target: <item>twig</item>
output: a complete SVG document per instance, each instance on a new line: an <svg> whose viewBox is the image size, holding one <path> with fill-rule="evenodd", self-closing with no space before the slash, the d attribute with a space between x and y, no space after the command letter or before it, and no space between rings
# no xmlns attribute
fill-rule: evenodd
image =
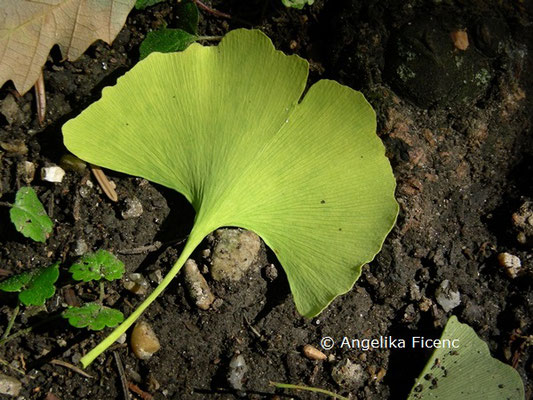
<svg viewBox="0 0 533 400"><path fill-rule="evenodd" d="M199 41L203 40L210 41L218 41L222 40L223 36L198 36L196 40Z"/></svg>
<svg viewBox="0 0 533 400"><path fill-rule="evenodd" d="M46 98L43 71L41 70L39 77L34 86L35 90L36 102L36 107L39 124L42 125L45 119L46 113Z"/></svg>
<svg viewBox="0 0 533 400"><path fill-rule="evenodd" d="M155 242L149 245L142 246L130 249L125 249L118 250L116 251L120 254L131 255L142 254L152 252L158 250L162 245L163 244L159 241L155 241Z"/></svg>
<svg viewBox="0 0 533 400"><path fill-rule="evenodd" d="M130 390L134 392L138 395L144 400L152 400L153 398L153 396L151 394L144 391L139 388L138 386L131 382L128 382L128 386Z"/></svg>
<svg viewBox="0 0 533 400"><path fill-rule="evenodd" d="M128 388L128 383L120 356L117 351L113 351L113 353L117 367L120 379L122 386L124 397L125 400L130 400L130 394Z"/></svg>
<svg viewBox="0 0 533 400"><path fill-rule="evenodd" d="M118 201L118 197L116 192L100 167L90 164L89 165L91 170L98 183L108 198L114 202Z"/></svg>
<svg viewBox="0 0 533 400"><path fill-rule="evenodd" d="M198 0L194 0L194 1L198 7L215 16L223 18L232 19L231 15L221 12L210 7L203 3L202 1Z"/></svg>
<svg viewBox="0 0 533 400"><path fill-rule="evenodd" d="M350 400L347 398L339 395L330 391L324 389L306 386L281 383L271 381L270 384L278 388L286 389L301 390L324 394L339 400Z"/></svg>
<svg viewBox="0 0 533 400"><path fill-rule="evenodd" d="M90 375L79 368L71 364L61 360L54 359L49 362L52 364L62 366L71 370L85 377L93 379L93 376Z"/></svg>
<svg viewBox="0 0 533 400"><path fill-rule="evenodd" d="M4 332L1 338L3 340L7 338L14 324L16 318L18 314L20 309L20 305L18 301L17 300L17 304L15 308L12 313L12 315Z"/></svg>
<svg viewBox="0 0 533 400"><path fill-rule="evenodd" d="M1 201L0 201L0 206L8 207L12 207L14 205L10 203L9 202Z"/></svg>
<svg viewBox="0 0 533 400"><path fill-rule="evenodd" d="M23 375L25 375L25 372L22 370L18 368L14 367L9 363L6 361L2 359L0 359L0 364L1 364Z"/></svg>

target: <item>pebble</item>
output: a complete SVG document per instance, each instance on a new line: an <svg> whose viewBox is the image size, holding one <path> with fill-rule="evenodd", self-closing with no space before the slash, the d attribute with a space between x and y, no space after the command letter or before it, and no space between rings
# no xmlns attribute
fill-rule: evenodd
<svg viewBox="0 0 533 400"><path fill-rule="evenodd" d="M124 288L133 293L137 295L145 295L147 292L150 286L146 278L142 274L136 273L129 273L123 281Z"/></svg>
<svg viewBox="0 0 533 400"><path fill-rule="evenodd" d="M88 246L84 239L78 239L75 244L74 253L77 256L81 256L85 254L88 250Z"/></svg>
<svg viewBox="0 0 533 400"><path fill-rule="evenodd" d="M29 161L24 161L24 162L18 165L20 175L26 184L30 184L33 180L35 175L35 171L36 169L35 164Z"/></svg>
<svg viewBox="0 0 533 400"><path fill-rule="evenodd" d="M268 264L265 268L265 276L268 281L273 282L278 276L278 271L275 265L273 264Z"/></svg>
<svg viewBox="0 0 533 400"><path fill-rule="evenodd" d="M332 378L339 386L348 390L352 390L356 389L361 386L364 382L365 377L365 373L361 365L353 362L348 359L346 359L335 366L332 370Z"/></svg>
<svg viewBox="0 0 533 400"><path fill-rule="evenodd" d="M130 344L133 352L138 359L147 360L151 358L160 348L160 343L155 333L152 328L147 322L141 321L136 323L131 335Z"/></svg>
<svg viewBox="0 0 533 400"><path fill-rule="evenodd" d="M453 42L455 48L462 51L466 50L469 46L469 41L467 32L463 29L458 29L460 30L452 31L450 35Z"/></svg>
<svg viewBox="0 0 533 400"><path fill-rule="evenodd" d="M305 357L311 360L326 360L327 356L322 352L314 347L308 344L306 344L303 348L303 353Z"/></svg>
<svg viewBox="0 0 533 400"><path fill-rule="evenodd" d="M22 387L21 382L15 378L2 374L0 374L0 394L11 396L18 396Z"/></svg>
<svg viewBox="0 0 533 400"><path fill-rule="evenodd" d="M28 149L24 141L20 140L12 140L14 141L6 142L0 142L0 147L4 150L11 155L25 155L28 153Z"/></svg>
<svg viewBox="0 0 533 400"><path fill-rule="evenodd" d="M227 380L231 388L235 390L243 390L243 380L245 375L249 369L242 354L237 354L232 357L229 366L229 372L228 370Z"/></svg>
<svg viewBox="0 0 533 400"><path fill-rule="evenodd" d="M218 281L224 280L233 281L239 281L244 275L253 265L259 254L261 246L260 239L255 233L239 229L219 229L214 234L215 244L211 258L211 266L210 271L213 278Z"/></svg>
<svg viewBox="0 0 533 400"><path fill-rule="evenodd" d="M143 209L142 204L138 198L134 197L132 198L126 198L124 202L125 208L121 213L123 219L128 219L137 218L141 216L143 212Z"/></svg>
<svg viewBox="0 0 533 400"><path fill-rule="evenodd" d="M449 280L443 280L435 292L435 297L438 304L443 308L445 312L448 312L461 304L460 296L460 292L457 290L453 290L451 284Z"/></svg>
<svg viewBox="0 0 533 400"><path fill-rule="evenodd" d="M509 277L513 279L517 277L522 272L521 260L516 256L509 253L498 253L498 259L500 266L504 267L506 273Z"/></svg>
<svg viewBox="0 0 533 400"><path fill-rule="evenodd" d="M65 172L61 167L57 166L52 166L48 167L43 167L41 170L41 179L48 182L58 183L62 182Z"/></svg>
<svg viewBox="0 0 533 400"><path fill-rule="evenodd" d="M209 287L208 283L200 272L195 261L189 258L184 265L184 279L189 295L199 309L205 310L209 309L215 298Z"/></svg>

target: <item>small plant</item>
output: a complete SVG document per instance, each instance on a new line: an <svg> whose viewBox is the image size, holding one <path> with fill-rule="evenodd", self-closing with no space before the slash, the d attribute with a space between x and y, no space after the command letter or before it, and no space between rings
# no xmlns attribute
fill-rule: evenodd
<svg viewBox="0 0 533 400"><path fill-rule="evenodd" d="M71 266L68 271L72 273L73 279L84 282L99 281L100 296L98 301L87 303L80 307L69 307L62 315L73 327L82 328L86 327L92 330L100 330L106 327L113 327L124 321L124 316L120 311L107 307L102 304L105 297L104 287L102 278L108 281L119 279L122 277L125 271L124 264L112 254L104 250L100 250L95 253L87 254L82 257L79 261Z"/></svg>
<svg viewBox="0 0 533 400"><path fill-rule="evenodd" d="M199 16L198 9L195 3L191 1L182 1L176 7L176 12L178 19L178 27L170 29L165 26L155 31L149 32L144 40L141 44L139 49L140 55L140 60L142 60L152 53L155 52L167 53L181 51L185 50L190 44L200 40L221 40L220 36L200 36L197 34L198 30L198 24Z"/></svg>
<svg viewBox="0 0 533 400"><path fill-rule="evenodd" d="M284 6L292 8L301 9L306 5L312 5L314 2L314 0L281 0Z"/></svg>
<svg viewBox="0 0 533 400"><path fill-rule="evenodd" d="M59 276L59 261L49 266L32 271L24 272L12 276L0 282L0 290L6 292L18 292L18 301L2 337L2 341L7 338L13 326L15 320L19 312L20 306L20 302L26 306L41 306L45 304L46 300L54 295L55 291L55 283Z"/></svg>
<svg viewBox="0 0 533 400"><path fill-rule="evenodd" d="M373 259L396 220L398 205L394 199L395 181L384 147L377 135L375 113L362 94L330 80L319 81L310 88L302 100L309 69L306 60L276 51L272 43L262 32L241 29L228 33L217 47L205 47L195 43L183 52L166 54L155 53L139 63L112 87L105 89L101 99L63 126L64 142L70 151L88 162L144 178L177 190L190 201L196 212L195 223L178 260L160 284L123 324L80 361L85 367L127 329L167 286L205 236L223 226L241 227L256 232L272 250L285 270L298 311L307 318L317 315L337 296L350 290L361 273L361 267Z"/></svg>
<svg viewBox="0 0 533 400"><path fill-rule="evenodd" d="M48 216L42 204L38 198L33 188L29 187L22 187L17 192L14 204L11 205L10 214L10 218L17 230L27 237L39 242L45 242L47 238L52 231L53 226L53 222Z"/></svg>
<svg viewBox="0 0 533 400"><path fill-rule="evenodd" d="M10 277L0 282L0 290L7 292L19 292L18 298L21 303L27 306L33 305L36 306L43 306L46 300L54 295L55 291L55 283L59 276L59 261L49 266L34 271L24 272Z"/></svg>

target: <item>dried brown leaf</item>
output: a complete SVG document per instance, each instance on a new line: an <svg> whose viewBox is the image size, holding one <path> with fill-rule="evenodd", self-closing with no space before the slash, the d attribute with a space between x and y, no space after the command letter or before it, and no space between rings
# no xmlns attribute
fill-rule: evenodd
<svg viewBox="0 0 533 400"><path fill-rule="evenodd" d="M54 44L58 44L64 57L69 60L75 60L96 40L101 39L110 44L124 24L127 16L136 0L2 0L0 11L0 86L9 80L13 81L17 90L22 94L28 91L37 80L50 50Z"/></svg>

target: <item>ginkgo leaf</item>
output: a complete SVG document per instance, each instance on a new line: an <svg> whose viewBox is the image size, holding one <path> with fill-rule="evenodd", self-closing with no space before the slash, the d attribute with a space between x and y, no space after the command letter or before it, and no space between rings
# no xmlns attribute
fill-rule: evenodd
<svg viewBox="0 0 533 400"><path fill-rule="evenodd" d="M377 135L375 114L362 94L333 81L323 80L313 85L301 101L308 74L308 62L296 56L288 56L274 49L271 41L260 31L237 30L229 33L217 47L206 47L195 43L182 53L154 53L138 64L112 87L104 89L102 99L63 126L65 144L72 153L92 163L148 179L181 192L191 203L196 211L195 224L179 259L165 279L129 318L81 361L86 365L107 346L109 340L126 329L169 283L198 244L212 231L223 226L237 226L256 232L274 252L285 269L298 311L308 317L315 316L337 296L350 290L361 271L361 266L373 259L395 222L398 206L394 198L395 182L383 145Z"/></svg>
<svg viewBox="0 0 533 400"><path fill-rule="evenodd" d="M96 40L101 39L110 44L124 25L127 16L136 0L2 0L0 10L0 87L8 80L12 80L18 92L22 94L29 90L37 80L50 50L54 44L58 44L64 57L69 60L75 60Z"/></svg>
<svg viewBox="0 0 533 400"><path fill-rule="evenodd" d="M473 329L466 324L460 323L455 316L452 316L446 325L439 343L416 382L407 400L427 400L431 399L452 400L458 399L487 400L524 400L524 386L519 374L515 369L492 357L486 343L478 337Z"/></svg>

